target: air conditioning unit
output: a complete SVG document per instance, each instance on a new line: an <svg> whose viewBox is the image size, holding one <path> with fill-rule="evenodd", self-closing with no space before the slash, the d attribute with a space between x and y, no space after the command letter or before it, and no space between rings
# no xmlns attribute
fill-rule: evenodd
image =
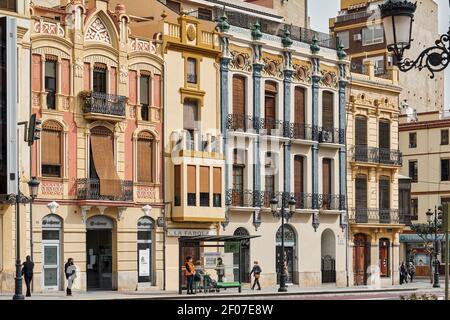
<svg viewBox="0 0 450 320"><path fill-rule="evenodd" d="M353 36L353 40L355 41L359 41L357 42L362 41L362 35L360 34L356 34L354 35Z"/></svg>

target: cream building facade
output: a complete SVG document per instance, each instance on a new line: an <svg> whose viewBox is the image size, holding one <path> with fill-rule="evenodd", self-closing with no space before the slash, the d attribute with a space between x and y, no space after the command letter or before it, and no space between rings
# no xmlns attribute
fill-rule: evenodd
<svg viewBox="0 0 450 320"><path fill-rule="evenodd" d="M402 155L399 149L399 96L401 89L398 83L398 69L394 67L389 68L389 79L375 77L375 65L369 60L366 64L367 74L359 74L353 73L349 84L348 93L349 99L347 105L347 144L348 148L347 181L349 216L349 258L348 263L351 268L349 274L350 285L368 285L372 284L393 285L399 282L398 268L400 257L400 247L399 236L409 221L409 212L399 205L399 197L404 195L399 193L399 173L402 163Z"/></svg>

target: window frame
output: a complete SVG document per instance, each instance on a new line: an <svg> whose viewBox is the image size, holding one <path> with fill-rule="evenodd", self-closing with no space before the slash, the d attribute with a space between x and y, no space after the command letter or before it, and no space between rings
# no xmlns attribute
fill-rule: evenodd
<svg viewBox="0 0 450 320"><path fill-rule="evenodd" d="M58 64L57 60L53 59L46 59L44 63L44 91L46 92L47 96L46 101L47 109L56 110L56 95L58 91ZM51 64L54 68L54 77L51 77L47 75L47 66ZM50 88L51 86L47 84L51 81L49 80L53 80L54 86L54 88Z"/></svg>
<svg viewBox="0 0 450 320"><path fill-rule="evenodd" d="M361 30L362 40L362 46L366 46L384 43L385 39L384 38L384 31L383 27L380 23L379 25L375 25L366 27ZM370 30L371 36L370 42L366 42L366 40L365 36L367 32L369 32ZM381 37L376 38L375 35L375 30L377 29L381 30Z"/></svg>
<svg viewBox="0 0 450 320"><path fill-rule="evenodd" d="M408 173L411 179L412 184L413 183L417 183L418 181L418 160L409 160L408 163ZM413 174L411 174L412 165L415 165L413 169Z"/></svg>
<svg viewBox="0 0 450 320"><path fill-rule="evenodd" d="M52 179L64 179L64 162L65 164L64 157L64 127L58 122L54 120L48 120L44 122L42 128L43 132L47 130L49 131L58 132L60 136L60 165L50 164L46 164L42 161L43 147L43 140L40 141L40 163L39 165L40 169L40 173L42 177ZM59 169L59 174L45 173L44 167L50 168L52 166L54 170L57 166ZM53 129L49 128L52 124L54 127Z"/></svg>
<svg viewBox="0 0 450 320"><path fill-rule="evenodd" d="M441 137L441 141L440 145L449 145L449 130L447 129L442 129L440 132ZM446 136L442 134L444 134L445 132Z"/></svg>
<svg viewBox="0 0 450 320"><path fill-rule="evenodd" d="M450 181L450 159L448 158L441 158L440 161L440 177L441 181ZM447 171L446 176L448 177L444 178L443 166L443 162L446 161L447 163Z"/></svg>
<svg viewBox="0 0 450 320"><path fill-rule="evenodd" d="M194 86L192 85L198 86L199 82L199 66L198 59L194 57L187 57L186 60L186 81L187 85L189 85ZM191 63L193 63L193 69L195 73L196 74L190 74L192 68L190 64Z"/></svg>
<svg viewBox="0 0 450 320"><path fill-rule="evenodd" d="M417 148L417 132L410 132L409 135L409 147L410 149ZM414 137L413 140L414 138L414 143L411 143L412 137Z"/></svg>
<svg viewBox="0 0 450 320"><path fill-rule="evenodd" d="M343 49L349 49L350 47L350 32L348 31L342 31L337 33L337 36L344 46ZM346 36L345 37L341 37L342 34ZM344 41L345 40L347 41Z"/></svg>

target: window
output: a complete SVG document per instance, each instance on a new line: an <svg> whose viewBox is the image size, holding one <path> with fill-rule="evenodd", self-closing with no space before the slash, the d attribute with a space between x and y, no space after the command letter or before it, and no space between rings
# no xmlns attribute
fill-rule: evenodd
<svg viewBox="0 0 450 320"><path fill-rule="evenodd" d="M272 130L276 128L276 122L275 124L276 116L276 112L275 110L276 106L277 88L277 84L268 80L265 85L265 117L264 121L265 121L264 125L268 135L272 135Z"/></svg>
<svg viewBox="0 0 450 320"><path fill-rule="evenodd" d="M179 165L175 165L174 168L174 205L176 206L180 206L181 204L181 166Z"/></svg>
<svg viewBox="0 0 450 320"><path fill-rule="evenodd" d="M56 107L56 99L57 77L57 62L54 60L49 60L45 61L45 90L47 94L47 108L50 109L55 109Z"/></svg>
<svg viewBox="0 0 450 320"><path fill-rule="evenodd" d="M239 149L234 149L233 154L233 179L232 184L233 182L232 205L235 206L243 206L244 198L243 194L244 190L244 167L245 169L244 160L244 151Z"/></svg>
<svg viewBox="0 0 450 320"><path fill-rule="evenodd" d="M141 119L145 121L149 121L150 119L150 109L149 111L150 103L150 76L141 74L140 79L140 93L141 115Z"/></svg>
<svg viewBox="0 0 450 320"><path fill-rule="evenodd" d="M415 132L411 132L413 133L409 133L409 148L416 148L417 146L417 133Z"/></svg>
<svg viewBox="0 0 450 320"><path fill-rule="evenodd" d="M334 102L333 104L334 97L333 93L328 91L324 91L322 95L322 127L327 129L332 130L334 126L334 119L333 108Z"/></svg>
<svg viewBox="0 0 450 320"><path fill-rule="evenodd" d="M294 139L306 139L305 114L305 89L297 86L294 93Z"/></svg>
<svg viewBox="0 0 450 320"><path fill-rule="evenodd" d="M191 84L197 84L198 79L197 78L197 60L194 58L188 58L187 61L187 82Z"/></svg>
<svg viewBox="0 0 450 320"><path fill-rule="evenodd" d="M214 167L213 170L213 206L216 207L221 207L222 205L222 169L218 167Z"/></svg>
<svg viewBox="0 0 450 320"><path fill-rule="evenodd" d="M380 163L384 163L387 164L391 163L390 137L390 122L387 120L381 119L379 123L379 159Z"/></svg>
<svg viewBox="0 0 450 320"><path fill-rule="evenodd" d="M443 130L441 130L441 145L448 145L449 143L449 130L447 129Z"/></svg>
<svg viewBox="0 0 450 320"><path fill-rule="evenodd" d="M372 57L363 60L363 73L367 73L367 71L364 64L366 61L370 61L374 64L375 74L376 75L384 74L385 72L385 61L384 56L375 56L377 57Z"/></svg>
<svg viewBox="0 0 450 320"><path fill-rule="evenodd" d="M0 0L0 9L3 10L13 11L17 11L17 7L16 4L17 0Z"/></svg>
<svg viewBox="0 0 450 320"><path fill-rule="evenodd" d="M188 165L187 168L187 205L190 206L196 206L196 166Z"/></svg>
<svg viewBox="0 0 450 320"><path fill-rule="evenodd" d="M386 209L390 209L390 178L388 177L380 177L379 184L379 206L380 210ZM382 215L380 212L380 219Z"/></svg>
<svg viewBox="0 0 450 320"><path fill-rule="evenodd" d="M210 168L205 166L200 166L200 206L203 207L209 207L210 205Z"/></svg>
<svg viewBox="0 0 450 320"><path fill-rule="evenodd" d="M367 124L368 122L366 117L358 116L355 119L355 161L368 162L369 158L368 159L369 154L367 146Z"/></svg>
<svg viewBox="0 0 450 320"><path fill-rule="evenodd" d="M178 2L171 0L166 0L166 6L172 10L177 13L180 13L181 8L181 4Z"/></svg>
<svg viewBox="0 0 450 320"><path fill-rule="evenodd" d="M197 131L198 121L198 108L197 101L193 100L186 100L184 106L183 124L184 128L188 133L187 138L187 150L194 150L194 132Z"/></svg>
<svg viewBox="0 0 450 320"><path fill-rule="evenodd" d="M337 38L338 36L340 42L341 40L344 47L343 49L348 49L349 47L349 32L347 31L343 32L341 32L337 33Z"/></svg>
<svg viewBox="0 0 450 320"><path fill-rule="evenodd" d="M245 106L246 96L245 78L241 76L233 76L233 124L231 129L236 130L246 130L245 112L246 108Z"/></svg>
<svg viewBox="0 0 450 320"><path fill-rule="evenodd" d="M418 161L414 160L415 161L409 161L409 177L411 178L411 182L416 183L418 182Z"/></svg>
<svg viewBox="0 0 450 320"><path fill-rule="evenodd" d="M198 8L198 18L204 20L212 21L212 11L208 9L202 8Z"/></svg>
<svg viewBox="0 0 450 320"><path fill-rule="evenodd" d="M450 159L441 159L441 181L449 181L450 179Z"/></svg>
<svg viewBox="0 0 450 320"><path fill-rule="evenodd" d="M332 160L330 159L323 159L322 166L322 184L323 208L326 209L330 210L331 209L331 205L332 183Z"/></svg>
<svg viewBox="0 0 450 320"><path fill-rule="evenodd" d="M54 121L48 121L44 123L42 130L41 145L41 152L42 176L47 177L55 177L62 178L62 141L63 127L58 123Z"/></svg>
<svg viewBox="0 0 450 320"><path fill-rule="evenodd" d="M106 94L107 93L106 88L106 73L107 69L106 65L98 63L96 63L94 67L93 74L93 92Z"/></svg>
<svg viewBox="0 0 450 320"><path fill-rule="evenodd" d="M137 146L137 176L138 182L149 183L154 181L153 168L153 152L154 142L153 135L148 132L143 132L138 135Z"/></svg>
<svg viewBox="0 0 450 320"><path fill-rule="evenodd" d="M411 199L411 220L418 220L418 199Z"/></svg>
<svg viewBox="0 0 450 320"><path fill-rule="evenodd" d="M365 27L362 31L363 45L370 45L382 43L384 42L384 30L382 25L376 25L378 26L373 26L366 28Z"/></svg>

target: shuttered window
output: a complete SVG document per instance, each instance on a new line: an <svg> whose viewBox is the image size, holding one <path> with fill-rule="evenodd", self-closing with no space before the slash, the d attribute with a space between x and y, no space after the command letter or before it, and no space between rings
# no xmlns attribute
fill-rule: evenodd
<svg viewBox="0 0 450 320"><path fill-rule="evenodd" d="M295 123L298 124L304 124L305 122L305 89L301 87L296 87L295 90L295 102L294 100L295 108Z"/></svg>
<svg viewBox="0 0 450 320"><path fill-rule="evenodd" d="M114 161L114 152L113 133L105 127L98 126L92 129L91 132L91 145L92 159L91 168L95 169L95 171L99 179L100 189L100 195L105 196L121 196L121 184Z"/></svg>
<svg viewBox="0 0 450 320"><path fill-rule="evenodd" d="M390 207L390 181L389 177L381 177L379 181L379 208L382 209L389 209Z"/></svg>
<svg viewBox="0 0 450 320"><path fill-rule="evenodd" d="M16 6L17 1L15 0L1 0L0 3L0 9L3 10L13 11L17 11L17 4Z"/></svg>
<svg viewBox="0 0 450 320"><path fill-rule="evenodd" d="M174 168L174 205L176 206L180 206L181 204L181 166L179 165L175 165Z"/></svg>
<svg viewBox="0 0 450 320"><path fill-rule="evenodd" d="M153 172L153 154L154 140L152 135L148 132L143 132L139 134L137 142L137 164L138 178L138 182L143 182L148 183L154 181Z"/></svg>
<svg viewBox="0 0 450 320"><path fill-rule="evenodd" d="M246 94L245 89L245 78L241 76L234 76L233 79L233 114L241 115L245 115L245 98Z"/></svg>
<svg viewBox="0 0 450 320"><path fill-rule="evenodd" d="M331 187L332 167L332 160L330 159L323 159L323 194L327 195L331 195L332 192Z"/></svg>
<svg viewBox="0 0 450 320"><path fill-rule="evenodd" d="M214 166L213 171L213 206L216 207L221 207L222 191L222 169Z"/></svg>
<svg viewBox="0 0 450 320"><path fill-rule="evenodd" d="M209 206L210 200L209 202L210 188L210 167L202 166L200 166L200 206L204 206L205 207Z"/></svg>
<svg viewBox="0 0 450 320"><path fill-rule="evenodd" d="M334 102L333 103L334 97L333 93L326 91L324 91L322 95L322 127L330 130L334 128L334 112L333 108Z"/></svg>
<svg viewBox="0 0 450 320"><path fill-rule="evenodd" d="M363 175L358 175L355 180L355 205L357 209L366 209L367 207L367 176Z"/></svg>
<svg viewBox="0 0 450 320"><path fill-rule="evenodd" d="M198 106L197 101L189 99L185 101L184 106L184 112L183 119L184 129L189 130L196 130L197 128L198 116Z"/></svg>
<svg viewBox="0 0 450 320"><path fill-rule="evenodd" d="M356 117L355 122L356 131L355 132L355 144L358 146L367 146L367 119L364 117Z"/></svg>
<svg viewBox="0 0 450 320"><path fill-rule="evenodd" d="M54 121L47 121L43 126L41 138L41 153L42 175L46 177L62 177L62 138L63 130L62 126L58 123Z"/></svg>
<svg viewBox="0 0 450 320"><path fill-rule="evenodd" d="M390 149L390 122L386 120L380 120L379 127L379 148L387 150Z"/></svg>
<svg viewBox="0 0 450 320"><path fill-rule="evenodd" d="M188 206L196 206L196 166L189 165L188 167L187 165L187 190L188 202Z"/></svg>
<svg viewBox="0 0 450 320"><path fill-rule="evenodd" d="M297 195L304 192L304 159L302 156L296 155L294 158L294 191Z"/></svg>

